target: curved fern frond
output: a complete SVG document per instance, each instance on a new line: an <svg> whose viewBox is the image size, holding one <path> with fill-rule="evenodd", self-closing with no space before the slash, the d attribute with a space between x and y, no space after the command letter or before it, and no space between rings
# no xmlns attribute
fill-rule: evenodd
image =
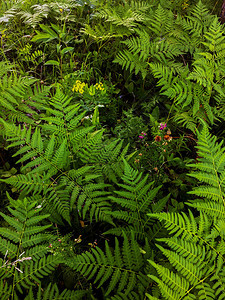
<svg viewBox="0 0 225 300"><path fill-rule="evenodd" d="M108 213L116 219L125 221L130 229L138 235L136 236L144 236L147 231L147 227L149 226L148 218L146 218L146 212L151 208L156 210L162 206L163 207L168 200L168 197L161 200L161 204L157 209L154 205L153 202L161 186L153 188L154 182L148 182L148 174L144 178L139 171L134 169L123 159L124 165L124 174L122 177L123 183L119 183L117 184L120 189L119 191L114 191L115 196L109 196L109 198L114 205L118 208ZM105 234L112 234L122 235L123 230L129 229L121 227L122 228L117 228L109 229Z"/></svg>
<svg viewBox="0 0 225 300"><path fill-rule="evenodd" d="M68 154L68 150L66 145L66 141L65 139L59 147L58 145L58 149L55 149L55 137L53 134L47 145L44 145L40 131L38 127L36 127L35 131L31 137L32 128L29 126L28 130L25 126L22 128L13 124L6 123L3 119L0 119L4 126L6 131L6 135L12 138L7 139L12 142L8 147L14 147L20 145L20 149L13 156L24 155L18 161L17 163L23 163L29 161L21 168L24 170L28 168L33 168L30 173L35 173L39 172L48 171L47 177L50 177L54 175L61 169L67 165Z"/></svg>
<svg viewBox="0 0 225 300"><path fill-rule="evenodd" d="M83 118L86 112L79 113L80 105L76 104L71 104L72 98L69 98L58 89L57 89L56 93L48 103L42 105L42 109L43 109L51 116L42 118L46 123L42 125L43 130L48 134L53 134L57 138L57 142L61 144L66 137L67 144L70 150L71 151L78 152L81 147L83 145L82 141L84 141L86 136L94 127L84 127L80 125Z"/></svg>
<svg viewBox="0 0 225 300"><path fill-rule="evenodd" d="M130 242L125 234L122 250L116 237L115 239L115 248L113 251L106 241L105 246L105 253L98 247L91 249L91 252L86 252L71 259L66 263L77 272L79 272L89 280L94 280L94 284L98 284L98 288L107 284L107 289L105 293L106 297L114 291L115 287L118 293L123 292L126 298L131 292L139 291L139 297L144 294L145 288L148 284L148 280L142 272L142 268L144 264L143 256L140 251L139 247L132 234ZM139 284L136 285L138 280Z"/></svg>
<svg viewBox="0 0 225 300"><path fill-rule="evenodd" d="M222 89L218 90L218 85L216 84L215 79L218 80L223 76L224 70L225 50L224 52L225 46L225 41L223 35L223 27L218 21L216 17L210 27L204 34L205 40L202 44L206 47L205 51L196 54L196 58L197 58L193 64L195 69L190 73L189 78L195 80L207 88L210 93L213 87L218 92L223 93Z"/></svg>
<svg viewBox="0 0 225 300"><path fill-rule="evenodd" d="M122 176L124 167L123 159L125 158L129 160L133 154L127 155L129 144L123 148L123 141L117 139L107 144L103 144L102 137L103 131L99 131L91 135L85 146L78 154L81 158L82 162L89 165L92 164L96 174L103 174L104 178L108 178L110 181L117 182L117 178L119 178Z"/></svg>
<svg viewBox="0 0 225 300"><path fill-rule="evenodd" d="M169 269L157 264L151 260L150 263L157 271L160 277L153 275L148 276L156 282L162 294L165 299L188 299L188 297L195 299L194 295L198 294L200 298L198 299L216 299L211 296L216 293L215 292L210 281L215 272L218 273L223 270L224 260L223 256L224 250L224 242L221 240L222 246L221 247L215 245L213 234L209 235L211 224L202 213L197 223L193 216L190 212L188 218L184 213L183 216L176 214L167 214L163 213L157 215L158 218L165 221L165 225L169 231L173 236L169 238L162 238L157 240L160 242L166 242L167 248L157 245L160 250L167 258L171 266L176 269L177 273L175 273ZM172 250L168 250L169 246Z"/></svg>
<svg viewBox="0 0 225 300"><path fill-rule="evenodd" d="M22 294L24 288L27 289L36 283L40 283L40 280L45 276L49 275L54 270L56 265L60 262L59 256L48 255L48 239L50 236L42 232L47 230L52 225L40 225L42 221L47 219L49 215L40 214L41 210L36 208L37 202L30 203L26 198L24 200L10 201L13 208L9 207L8 209L11 214L11 216L1 213L1 215L10 226L6 228L0 227L0 252L4 255L4 259L1 259L1 269L5 270L5 275L1 274L2 279L10 285L9 291L6 293L8 297L17 298L17 291Z"/></svg>
<svg viewBox="0 0 225 300"><path fill-rule="evenodd" d="M202 130L198 135L198 144L197 146L199 158L198 163L190 166L196 169L196 171L188 175L198 179L202 183L201 186L195 188L189 193L205 198L204 202L200 200L195 201L191 206L195 207L201 211L201 209L207 214L214 218L222 219L225 212L225 196L224 192L225 182L225 173L224 169L225 165L225 153L222 142L218 143L216 137L210 135L209 131L205 125Z"/></svg>
<svg viewBox="0 0 225 300"><path fill-rule="evenodd" d="M24 102L24 98L26 93L26 89L33 84L37 80L16 75L15 72L10 74L9 71L13 72L13 65L6 67L6 62L1 62L0 65L1 70L0 91L0 106L1 108L0 113L0 117L8 118L8 120L15 121L17 120L25 122L30 123L32 122L30 118L25 114L31 113L35 114L34 110L30 109L28 105Z"/></svg>
<svg viewBox="0 0 225 300"><path fill-rule="evenodd" d="M78 127L83 114L76 116L79 106L75 104L70 105L70 100L59 91L54 99L55 103L55 109L51 107L53 102L50 102L49 107L42 105L42 109L44 108L56 117L46 117L45 120L52 123L48 125L44 123L42 131L51 135L49 140L45 140L44 136L38 126L33 133L32 127L21 127L1 121L5 128L6 133L11 143L8 147L20 147L13 156L20 156L18 163L23 164L22 170L30 172L26 175L20 175L5 181L12 184L26 195L31 192L41 194L45 197L42 202L54 216L54 210L70 223L69 213L75 206L83 218L89 213L90 220L106 220L112 224L112 218L107 213L111 206L107 197L109 193L105 189L109 186L103 183L104 180L103 175L107 174L110 179L115 181L118 173L121 172L122 166L121 161L128 149L128 146L121 152L122 144L116 141L109 144L104 149L100 148L103 131L97 132L87 135L92 129L92 127ZM78 154L83 154L82 159L83 161L88 152L92 167L82 168L78 167L80 163ZM85 150L90 146L90 150L97 150L92 153ZM95 171L96 175L91 174L91 169ZM100 183L100 177L102 177L102 183ZM108 165L105 164L108 159ZM72 164L75 168L71 168Z"/></svg>
<svg viewBox="0 0 225 300"><path fill-rule="evenodd" d="M223 142L217 142L216 136L211 136L206 125L203 123L203 129L198 134L198 163L189 165L196 170L189 175L195 178L200 182L199 186L194 188L190 193L203 198L190 201L186 204L198 209L201 215L195 217L193 213L189 210L189 215L174 213L149 214L150 217L155 217L164 223L164 225L172 236L168 238L162 238L157 241L166 243L166 247L157 245L161 252L168 260L170 267L165 267L150 260L150 264L157 270L159 276L149 275L157 284L163 297L166 299L224 299L224 280L223 280L225 260L224 257L225 251L224 234L225 230L224 223L224 177L225 157L224 148L222 148ZM177 273L172 272L175 268Z"/></svg>

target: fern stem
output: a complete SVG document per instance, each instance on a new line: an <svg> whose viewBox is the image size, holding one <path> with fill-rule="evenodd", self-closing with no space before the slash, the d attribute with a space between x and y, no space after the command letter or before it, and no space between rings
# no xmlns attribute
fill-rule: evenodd
<svg viewBox="0 0 225 300"><path fill-rule="evenodd" d="M201 283L202 283L213 274L215 273L215 270L213 271L204 278L203 279L199 279L199 282L192 286L189 290L184 293L186 294L183 294L181 298L178 299L181 300L185 297L183 296L185 296L189 294L195 287Z"/></svg>
<svg viewBox="0 0 225 300"><path fill-rule="evenodd" d="M169 112L168 116L166 120L166 122L167 124L170 118L170 115L171 113L176 100L176 97L175 97L171 106Z"/></svg>
<svg viewBox="0 0 225 300"><path fill-rule="evenodd" d="M213 165L215 173L217 180L218 185L221 197L223 202L224 207L225 209L225 200L223 196L222 189L219 178L218 173L216 170L215 162L213 158Z"/></svg>
<svg viewBox="0 0 225 300"><path fill-rule="evenodd" d="M211 12L212 15L213 13L213 12L215 9L219 1L220 0L217 0Z"/></svg>

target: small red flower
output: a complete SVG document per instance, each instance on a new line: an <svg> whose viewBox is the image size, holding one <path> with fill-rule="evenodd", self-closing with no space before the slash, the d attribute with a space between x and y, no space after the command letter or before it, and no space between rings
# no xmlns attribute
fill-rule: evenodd
<svg viewBox="0 0 225 300"><path fill-rule="evenodd" d="M172 137L169 135L165 135L164 138L164 140L168 141L172 140Z"/></svg>
<svg viewBox="0 0 225 300"><path fill-rule="evenodd" d="M160 142L161 141L161 137L157 135L155 138L156 143L157 142Z"/></svg>

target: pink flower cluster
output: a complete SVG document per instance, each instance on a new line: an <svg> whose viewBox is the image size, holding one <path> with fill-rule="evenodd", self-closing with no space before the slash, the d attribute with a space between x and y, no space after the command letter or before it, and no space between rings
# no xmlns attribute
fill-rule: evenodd
<svg viewBox="0 0 225 300"><path fill-rule="evenodd" d="M141 139L145 138L143 137L147 135L147 134L143 132L142 132L140 136L139 134L139 138Z"/></svg>
<svg viewBox="0 0 225 300"><path fill-rule="evenodd" d="M164 130L167 126L167 124L166 123L162 124L164 123L160 123L159 130Z"/></svg>

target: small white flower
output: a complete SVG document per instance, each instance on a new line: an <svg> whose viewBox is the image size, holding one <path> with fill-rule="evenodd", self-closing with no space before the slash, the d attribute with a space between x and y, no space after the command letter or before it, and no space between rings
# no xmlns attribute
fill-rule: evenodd
<svg viewBox="0 0 225 300"><path fill-rule="evenodd" d="M15 269L19 271L21 273L23 273L23 271L22 271L18 268L15 266Z"/></svg>
<svg viewBox="0 0 225 300"><path fill-rule="evenodd" d="M19 256L20 258L25 252L26 251L22 252Z"/></svg>
<svg viewBox="0 0 225 300"><path fill-rule="evenodd" d="M88 119L92 118L92 115L84 117L84 119Z"/></svg>
<svg viewBox="0 0 225 300"><path fill-rule="evenodd" d="M4 259L4 261L7 256L8 252L8 249L5 254Z"/></svg>

